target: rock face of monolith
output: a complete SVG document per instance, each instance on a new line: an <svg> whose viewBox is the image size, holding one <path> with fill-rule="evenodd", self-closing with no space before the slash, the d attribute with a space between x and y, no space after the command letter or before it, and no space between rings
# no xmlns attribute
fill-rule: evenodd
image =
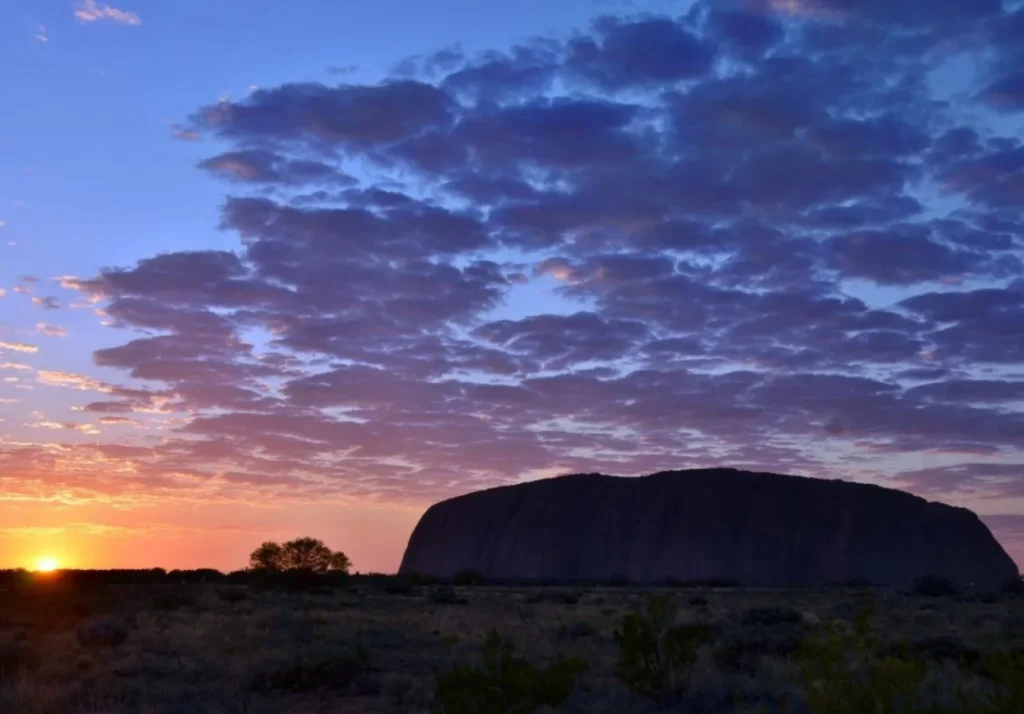
<svg viewBox="0 0 1024 714"><path fill-rule="evenodd" d="M996 586L1017 573L1016 565L973 511L928 501L905 492L866 484L724 469L663 472L635 479L592 474L573 475L484 490L443 501L429 508L413 531L399 572L446 576L472 569L492 578L523 580L601 581L621 575L635 582L729 578L744 584L771 586L812 584L863 579L879 584L905 587L923 574L945 576L982 587Z"/></svg>

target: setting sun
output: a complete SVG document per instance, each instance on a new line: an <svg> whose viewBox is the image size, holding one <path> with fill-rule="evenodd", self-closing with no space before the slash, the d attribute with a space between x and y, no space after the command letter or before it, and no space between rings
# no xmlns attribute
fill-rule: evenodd
<svg viewBox="0 0 1024 714"><path fill-rule="evenodd" d="M42 557L37 562L35 568L36 572L52 572L58 569L59 565L58 561L52 557Z"/></svg>

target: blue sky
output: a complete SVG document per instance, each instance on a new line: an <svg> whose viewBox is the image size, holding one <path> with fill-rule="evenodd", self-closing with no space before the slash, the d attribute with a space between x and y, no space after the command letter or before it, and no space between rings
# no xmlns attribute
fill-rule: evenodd
<svg viewBox="0 0 1024 714"><path fill-rule="evenodd" d="M0 9L0 290L0 467L11 478L0 512L13 520L0 534L26 559L46 532L46 547L86 564L136 562L124 539L148 537L170 561L195 565L196 510L213 509L232 534L212 564L228 568L271 520L284 538L310 518L338 538L351 537L332 513L377 534L355 558L387 570L425 503L479 486L586 468L626 473L719 463L886 483L997 516L1002 540L1024 552L1023 354L1011 327L1023 311L1021 202L1024 11L995 0L938 3L927 12L871 0L736 0L732 2L349 2L8 0ZM410 58L428 59L438 70L400 69ZM71 536L97 545L88 553L69 550ZM286 175L299 161L317 177Z"/></svg>

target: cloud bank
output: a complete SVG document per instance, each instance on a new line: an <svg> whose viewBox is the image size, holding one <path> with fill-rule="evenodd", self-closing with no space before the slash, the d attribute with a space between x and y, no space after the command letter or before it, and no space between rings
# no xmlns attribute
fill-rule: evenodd
<svg viewBox="0 0 1024 714"><path fill-rule="evenodd" d="M939 498L1008 499L1022 496L1024 443L1024 225L1023 83L1024 13L987 0L914 4L861 0L804 0L797 2L699 3L684 16L602 17L567 38L544 38L473 56L446 50L403 63L402 71L373 84L286 83L199 108L175 130L220 146L198 169L226 182L220 226L238 238L236 249L164 253L75 282L125 334L124 344L95 352L95 364L124 374L123 385L51 373L44 383L106 393L82 409L106 428L128 427L139 414L175 417L163 434L118 442L4 448L0 460L40 479L59 459L70 484L101 490L149 488L181 493L275 492L286 498L352 497L418 503L534 475L580 470L626 474L712 464L885 481ZM970 67L970 89L950 91L955 63ZM112 461L129 478L107 479L96 468ZM80 12L119 12L90 2Z"/></svg>

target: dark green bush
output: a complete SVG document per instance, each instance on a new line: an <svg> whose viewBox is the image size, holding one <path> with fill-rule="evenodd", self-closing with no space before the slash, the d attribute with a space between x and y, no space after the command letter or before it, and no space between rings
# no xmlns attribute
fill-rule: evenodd
<svg viewBox="0 0 1024 714"><path fill-rule="evenodd" d="M799 661L804 680L804 692L810 711L815 714L925 714L916 706L928 667L920 660L898 658L890 656L878 657L871 654L857 635L839 627L829 627L808 640L801 649Z"/></svg>
<svg viewBox="0 0 1024 714"><path fill-rule="evenodd" d="M196 605L195 601L190 592L179 589L173 586L168 586L160 588L153 596L151 602L153 609L160 611L175 611L185 607L190 607Z"/></svg>
<svg viewBox="0 0 1024 714"><path fill-rule="evenodd" d="M932 636L896 643L888 647L884 653L894 656L919 659L926 661L939 662L948 660L965 667L973 667L981 661L981 651L965 643L957 637L947 634L940 634Z"/></svg>
<svg viewBox="0 0 1024 714"><path fill-rule="evenodd" d="M741 625L756 626L771 626L783 624L799 624L802 620L802 615L800 611L790 607L759 607L749 609L743 612L740 618Z"/></svg>
<svg viewBox="0 0 1024 714"><path fill-rule="evenodd" d="M468 602L466 598L459 595L455 589L448 585L440 585L431 590L428 598L429 602L437 604L465 604Z"/></svg>
<svg viewBox="0 0 1024 714"><path fill-rule="evenodd" d="M869 600L866 606L854 618L852 629L839 623L822 628L806 641L801 648L798 661L804 680L804 695L810 714L1008 714L1021 709L998 709L998 699L969 699L960 681L954 680L953 691L940 702L929 694L925 686L929 663L916 654L911 646L903 645L896 648L883 648L872 627L873 602Z"/></svg>
<svg viewBox="0 0 1024 714"><path fill-rule="evenodd" d="M995 683L995 691L989 711L993 714L1019 714L1024 711L1024 653L1017 651L1002 651L993 654L986 659L984 666L985 672Z"/></svg>
<svg viewBox="0 0 1024 714"><path fill-rule="evenodd" d="M100 649L105 648L114 649L125 643L129 636L129 628L125 621L108 617L100 617L81 622L76 629L77 642L83 647Z"/></svg>
<svg viewBox="0 0 1024 714"><path fill-rule="evenodd" d="M954 579L941 576L927 575L919 578L914 581L910 591L912 595L926 597L952 597L957 595L960 591L959 585Z"/></svg>
<svg viewBox="0 0 1024 714"><path fill-rule="evenodd" d="M250 681L250 688L255 691L266 692L282 691L299 692L320 689L342 690L348 688L361 676L369 671L368 653L364 647L358 645L352 652L317 654L302 653L296 658L274 663L254 673Z"/></svg>
<svg viewBox="0 0 1024 714"><path fill-rule="evenodd" d="M766 656L786 658L796 655L799 651L803 642L802 631L793 627L777 628L738 627L727 631L715 644L713 654L715 662L722 670L743 672L754 675L759 659Z"/></svg>
<svg viewBox="0 0 1024 714"><path fill-rule="evenodd" d="M571 641L591 637L598 634L598 629L592 623L585 621L580 621L571 625L563 626L561 633Z"/></svg>
<svg viewBox="0 0 1024 714"><path fill-rule="evenodd" d="M19 642L0 643L0 681L30 671L38 669L42 661L40 655L29 645Z"/></svg>
<svg viewBox="0 0 1024 714"><path fill-rule="evenodd" d="M1024 595L1024 576L1017 576L1009 579L1003 583L1002 590L1005 593L1013 595Z"/></svg>
<svg viewBox="0 0 1024 714"><path fill-rule="evenodd" d="M698 648L711 640L711 629L705 624L675 624L677 607L670 598L650 595L643 610L630 613L623 617L620 628L614 632L619 650L618 677L627 686L639 694L654 699L675 695L682 690L687 673L697 658Z"/></svg>
<svg viewBox="0 0 1024 714"><path fill-rule="evenodd" d="M415 596L420 594L420 587L413 580L400 576L390 578L386 578L381 586L381 590L386 593L391 595L408 596Z"/></svg>
<svg viewBox="0 0 1024 714"><path fill-rule="evenodd" d="M248 599L249 593L247 589L239 587L231 587L227 588L224 588L218 591L218 598L223 601L229 603L237 603L242 602Z"/></svg>
<svg viewBox="0 0 1024 714"><path fill-rule="evenodd" d="M459 586L475 586L483 584L485 580L484 576L478 571L470 569L466 569L458 572L452 577L452 584Z"/></svg>
<svg viewBox="0 0 1024 714"><path fill-rule="evenodd" d="M539 669L525 659L514 655L513 645L503 640L495 631L490 631L483 645L483 662L481 666L460 665L437 677L434 710L438 714L530 714L541 706L558 707L571 694L577 677L588 670L587 663L575 658L560 658L543 669Z"/></svg>

